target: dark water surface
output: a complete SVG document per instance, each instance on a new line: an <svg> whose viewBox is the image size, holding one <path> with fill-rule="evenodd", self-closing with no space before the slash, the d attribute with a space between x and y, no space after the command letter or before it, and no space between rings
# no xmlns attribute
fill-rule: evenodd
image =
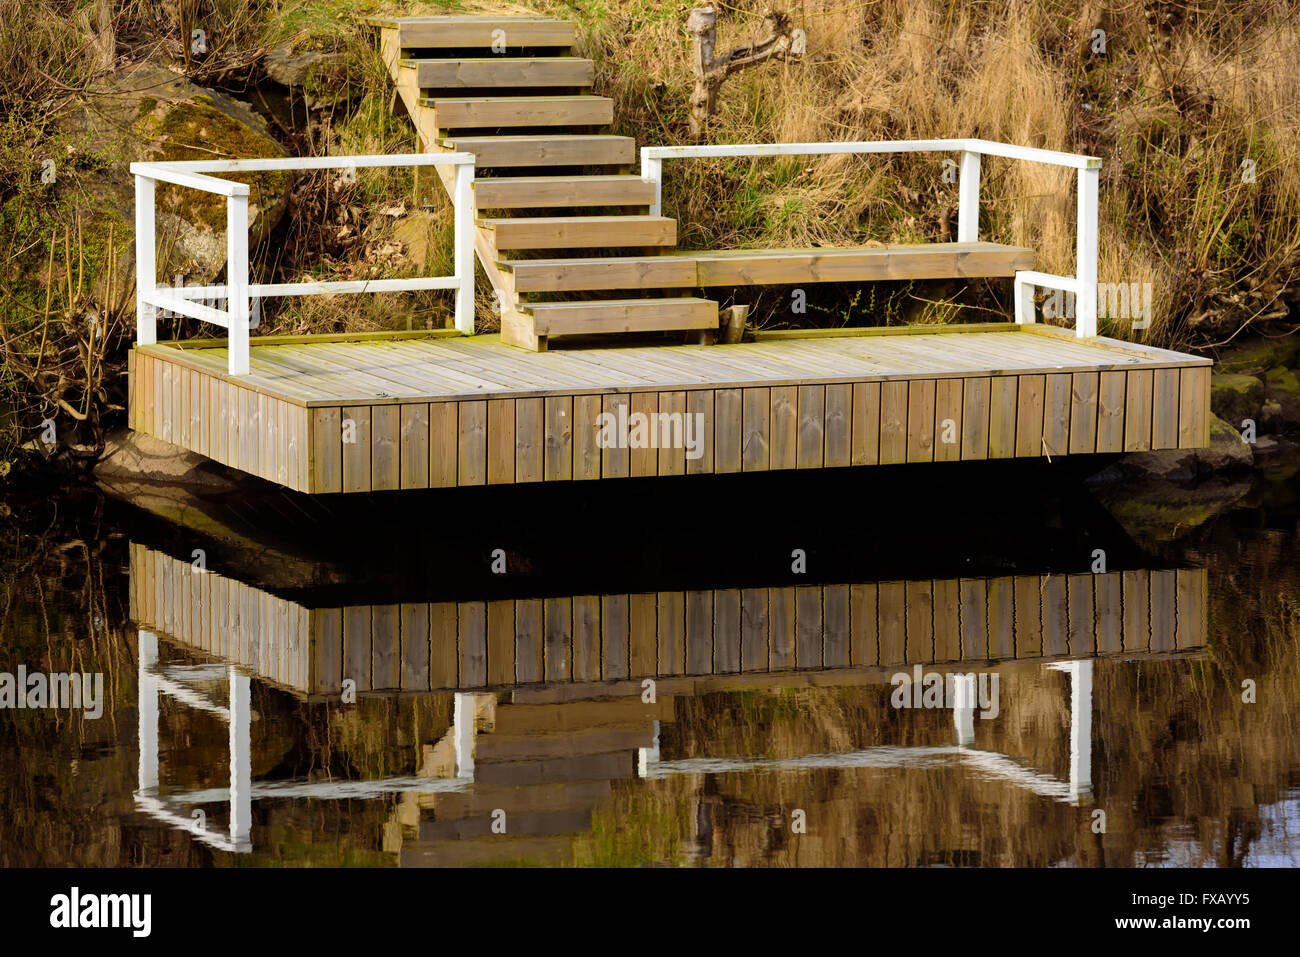
<svg viewBox="0 0 1300 957"><path fill-rule="evenodd" d="M448 864L914 866L1267 866L1300 864L1300 480L1276 473L1204 526L1134 539L1076 478L1030 468L946 468L939 466L828 476L620 483L614 492L577 486L562 494L378 495L351 502L232 495L167 522L89 489L49 496L36 489L6 493L0 524L0 672L103 674L104 710L0 709L0 863L6 866L444 865ZM935 675L943 697L897 683L898 674Z"/></svg>

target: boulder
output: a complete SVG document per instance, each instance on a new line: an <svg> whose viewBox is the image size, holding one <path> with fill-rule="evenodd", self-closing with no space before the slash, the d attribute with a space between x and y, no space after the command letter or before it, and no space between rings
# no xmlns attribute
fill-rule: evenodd
<svg viewBox="0 0 1300 957"><path fill-rule="evenodd" d="M1211 376L1211 407L1214 414L1232 424L1238 424L1244 419L1249 418L1258 420L1265 401L1265 385L1259 377L1242 373L1220 373Z"/></svg>
<svg viewBox="0 0 1300 957"><path fill-rule="evenodd" d="M1210 426L1210 445L1203 449L1176 449L1131 453L1092 478L1093 483L1102 484L1110 481L1159 479L1176 482L1188 482L1211 474L1247 470L1253 465L1252 447L1244 441L1239 431L1216 415L1212 415Z"/></svg>

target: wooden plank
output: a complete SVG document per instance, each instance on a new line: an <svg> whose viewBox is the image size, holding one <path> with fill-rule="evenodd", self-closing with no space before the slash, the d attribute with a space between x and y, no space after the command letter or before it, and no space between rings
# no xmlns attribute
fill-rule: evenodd
<svg viewBox="0 0 1300 957"><path fill-rule="evenodd" d="M618 423L614 428L601 429L599 434L603 443L601 450L601 478L624 478L629 476L631 457L628 441L630 437L629 421L630 397L626 394L608 394L602 397L602 417L604 421Z"/></svg>
<svg viewBox="0 0 1300 957"><path fill-rule="evenodd" d="M769 648L768 671L784 671L794 669L796 661L795 640L795 589L790 587L776 587L768 590L768 604Z"/></svg>
<svg viewBox="0 0 1300 957"><path fill-rule="evenodd" d="M573 477L573 398L569 396L551 396L544 399L545 429L544 478L547 481L570 481Z"/></svg>
<svg viewBox="0 0 1300 957"><path fill-rule="evenodd" d="M400 409L395 404L371 407L371 489L375 491L400 489L400 444L401 440Z"/></svg>
<svg viewBox="0 0 1300 957"><path fill-rule="evenodd" d="M459 481L459 447L460 443L459 402L436 402L429 405L429 427L430 431L429 448L429 485L434 488L455 487Z"/></svg>
<svg viewBox="0 0 1300 957"><path fill-rule="evenodd" d="M850 586L850 662L853 667L870 666L879 663L877 602L878 598L876 583L864 583Z"/></svg>
<svg viewBox="0 0 1300 957"><path fill-rule="evenodd" d="M458 466L457 484L462 486L483 485L487 482L488 454L488 403L482 400L458 402L459 417L457 462Z"/></svg>
<svg viewBox="0 0 1300 957"><path fill-rule="evenodd" d="M822 588L817 586L799 586L794 589L795 651L795 667L799 669L817 669L823 666L823 623Z"/></svg>
<svg viewBox="0 0 1300 957"><path fill-rule="evenodd" d="M713 596L713 652L712 673L717 674L733 674L741 671L742 634L741 592L737 589L717 589Z"/></svg>
<svg viewBox="0 0 1300 957"><path fill-rule="evenodd" d="M616 248L671 246L676 243L676 221L667 217L651 216L588 216L542 217L530 217L479 220L480 226L488 232L496 250ZM662 312L671 299L645 300L594 300L581 309L576 301L563 308L560 303L538 303L525 307L536 316L553 310L557 318L580 320L579 325L566 331L604 331L601 324L613 322L627 332L644 313ZM707 310L711 300L690 296L677 302L693 319L716 321L716 302L711 317Z"/></svg>
<svg viewBox="0 0 1300 957"><path fill-rule="evenodd" d="M515 609L515 678L518 683L526 684L544 681L544 640L543 603L542 599L525 599L517 602Z"/></svg>
<svg viewBox="0 0 1300 957"><path fill-rule="evenodd" d="M658 672L658 633L657 596L653 593L631 594L628 599L629 621L629 671L632 678L654 677Z"/></svg>
<svg viewBox="0 0 1300 957"><path fill-rule="evenodd" d="M1123 371L1102 371L1099 378L1098 417L1096 451L1100 453L1124 451L1124 431L1126 400L1127 373Z"/></svg>
<svg viewBox="0 0 1300 957"><path fill-rule="evenodd" d="M515 601L510 599L486 601L487 683L493 686L512 685L516 680L515 657L516 632L515 625Z"/></svg>
<svg viewBox="0 0 1300 957"><path fill-rule="evenodd" d="M658 642L658 673L662 676L685 674L685 597L683 592L659 592L657 596Z"/></svg>
<svg viewBox="0 0 1300 957"><path fill-rule="evenodd" d="M771 415L770 468L775 469L792 469L796 467L797 460L798 424L798 388L790 386L771 388Z"/></svg>
<svg viewBox="0 0 1300 957"><path fill-rule="evenodd" d="M572 638L573 616L572 599L567 597L557 598L548 598L543 601L544 633L544 681L551 682L572 680L573 659Z"/></svg>
<svg viewBox="0 0 1300 957"><path fill-rule="evenodd" d="M823 663L826 668L848 668L851 662L851 630L850 590L848 585L826 585L822 591L822 647Z"/></svg>
<svg viewBox="0 0 1300 957"><path fill-rule="evenodd" d="M639 175L570 175L566 176L509 176L476 178L475 197L478 210L505 209L583 207L649 207L655 200L655 183L644 181ZM637 261L632 256L603 268L592 265L593 260L581 260L570 269L554 261L504 260L500 265L514 275L516 292L569 290L695 287L696 267L691 259L665 263L659 270L646 257ZM591 100L604 98L584 97Z"/></svg>
<svg viewBox="0 0 1300 957"><path fill-rule="evenodd" d="M513 484L515 477L515 399L492 399L487 401L487 484Z"/></svg>
<svg viewBox="0 0 1300 957"><path fill-rule="evenodd" d="M625 679L629 677L630 628L628 596L624 594L613 594L601 596L601 677L605 681Z"/></svg>
<svg viewBox="0 0 1300 957"><path fill-rule="evenodd" d="M714 472L714 390L694 390L686 393L686 404L687 414L695 424L700 445L698 458L691 458L688 452L685 464L686 474L706 474Z"/></svg>
<svg viewBox="0 0 1300 957"><path fill-rule="evenodd" d="M1069 450L1069 436L1072 402L1073 375L1068 373L1047 375L1044 402L1043 433L1042 442L1048 455L1055 456L1067 454Z"/></svg>
<svg viewBox="0 0 1300 957"><path fill-rule="evenodd" d="M591 85L594 68L591 60L572 57L496 57L492 58L440 59L402 61L413 65L416 75L416 85L423 89L545 87L582 87Z"/></svg>
<svg viewBox="0 0 1300 957"><path fill-rule="evenodd" d="M766 388L751 388L743 390L742 403L742 426L743 434L741 455L743 471L760 471L769 469L769 437L771 425L771 390Z"/></svg>
<svg viewBox="0 0 1300 957"><path fill-rule="evenodd" d="M879 382L861 382L853 384L852 435L852 464L856 466L875 465L879 459L881 387Z"/></svg>
<svg viewBox="0 0 1300 957"><path fill-rule="evenodd" d="M1069 430L1069 453L1074 454L1089 454L1095 452L1097 448L1100 378L1100 373L1072 373Z"/></svg>
<svg viewBox="0 0 1300 957"><path fill-rule="evenodd" d="M573 681L600 681L601 657L600 611L599 595L573 596L572 602L573 616Z"/></svg>
<svg viewBox="0 0 1300 957"><path fill-rule="evenodd" d="M913 380L908 383L907 442L907 462L925 462L932 461L934 457L934 433L936 398L936 383L934 379Z"/></svg>
<svg viewBox="0 0 1300 957"><path fill-rule="evenodd" d="M399 685L403 691L424 691L429 689L430 658L429 605L424 603L403 603L400 608L400 617L402 668Z"/></svg>
<svg viewBox="0 0 1300 957"><path fill-rule="evenodd" d="M488 664L486 602L481 601L459 603L458 614L459 687L463 689L475 689L485 687L488 681Z"/></svg>
<svg viewBox="0 0 1300 957"><path fill-rule="evenodd" d="M632 477L647 477L657 475L660 444L667 444L675 439L670 430L664 429L658 416L658 392L639 392L631 394L630 413L632 425L631 438L641 440L633 443L630 452L630 473ZM647 435L638 435L637 426L641 421L645 423L643 430Z"/></svg>
<svg viewBox="0 0 1300 957"><path fill-rule="evenodd" d="M708 590L690 590L684 594L686 675L703 675L712 673L713 661L713 592Z"/></svg>
<svg viewBox="0 0 1300 957"><path fill-rule="evenodd" d="M455 688L459 686L458 621L458 604L453 602L433 603L429 607L430 662L429 671L429 685L431 690Z"/></svg>
<svg viewBox="0 0 1300 957"><path fill-rule="evenodd" d="M934 422L934 461L958 461L961 457L963 426L963 402L964 380L956 378L939 379L936 384Z"/></svg>
<svg viewBox="0 0 1300 957"><path fill-rule="evenodd" d="M889 381L882 384L881 395L879 457L879 465L904 463L907 458L907 437L908 425L907 412L909 387L907 381Z"/></svg>
<svg viewBox="0 0 1300 957"><path fill-rule="evenodd" d="M1044 654L1043 639L1044 623L1043 619L1042 586L1038 576L1022 575L1013 578L1014 598L1014 658L1038 657Z"/></svg>
<svg viewBox="0 0 1300 957"><path fill-rule="evenodd" d="M823 467L829 468L850 466L852 453L852 438L851 434L852 418L853 386L848 383L825 386L824 450L823 455Z"/></svg>
<svg viewBox="0 0 1300 957"><path fill-rule="evenodd" d="M988 581L984 579L961 579L958 583L958 596L960 620L960 653L963 660L971 661L990 657L988 647L989 632Z"/></svg>
<svg viewBox="0 0 1300 957"><path fill-rule="evenodd" d="M372 445L370 433L371 406L353 406L342 409L341 433L342 437L342 492L370 491L371 486L371 461Z"/></svg>
<svg viewBox="0 0 1300 957"><path fill-rule="evenodd" d="M307 683L307 691L312 694L337 694L342 679L343 625L343 609L314 609L311 614L312 618L311 650L312 658L311 674Z"/></svg>
<svg viewBox="0 0 1300 957"><path fill-rule="evenodd" d="M768 590L763 588L742 589L740 599L741 637L740 668L745 673L765 672L768 668L769 658Z"/></svg>
<svg viewBox="0 0 1300 957"><path fill-rule="evenodd" d="M1177 369L1154 369L1152 408L1152 449L1170 449L1178 447L1179 439L1180 383L1181 370Z"/></svg>
<svg viewBox="0 0 1300 957"><path fill-rule="evenodd" d="M1019 613L1018 597L1015 590L1015 579L1009 575L992 579L988 583L988 655L990 659L1004 660L1019 656L1017 621ZM1032 649L1033 655L1038 653L1036 649Z"/></svg>
<svg viewBox="0 0 1300 957"><path fill-rule="evenodd" d="M497 40L503 41L508 48L569 47L575 43L575 25L572 21L522 17L518 16L478 17L435 16L424 19L405 20L377 16L368 20L373 25L388 27L397 31L397 46L402 49L474 49L493 50Z"/></svg>
<svg viewBox="0 0 1300 957"><path fill-rule="evenodd" d="M1073 656L1093 655L1097 649L1097 624L1095 615L1094 584L1095 575L1091 574L1068 575L1067 582L1068 630L1068 653Z"/></svg>
<svg viewBox="0 0 1300 957"><path fill-rule="evenodd" d="M910 662L934 662L934 611L933 582L929 580L913 580L905 583L904 592L905 607L904 611L906 660Z"/></svg>
<svg viewBox="0 0 1300 957"><path fill-rule="evenodd" d="M397 604L374 605L371 610L372 622L371 645L371 684L373 689L395 690L401 687L401 658L400 609Z"/></svg>
<svg viewBox="0 0 1300 957"><path fill-rule="evenodd" d="M573 477L578 480L599 479L601 475L601 449L598 442L599 430L599 419L602 409L602 397L598 395L582 395L573 397Z"/></svg>
<svg viewBox="0 0 1300 957"><path fill-rule="evenodd" d="M1150 594L1151 652L1155 653L1176 651L1176 578L1175 571L1171 569L1151 570L1149 574Z"/></svg>
<svg viewBox="0 0 1300 957"><path fill-rule="evenodd" d="M524 398L515 401L515 448L514 481L518 483L541 482L544 477L544 453L545 447L543 398Z"/></svg>
<svg viewBox="0 0 1300 957"><path fill-rule="evenodd" d="M960 626L960 582L956 579L935 579L932 585L933 600L932 605L934 658L936 662L961 660L963 658L962 637Z"/></svg>
<svg viewBox="0 0 1300 957"><path fill-rule="evenodd" d="M1144 569L1122 571L1123 637L1124 651L1128 653L1145 653L1150 650L1151 638L1150 601L1151 595L1148 571Z"/></svg>
<svg viewBox="0 0 1300 957"><path fill-rule="evenodd" d="M962 460L983 460L989 457L989 435L992 394L991 378L985 377L963 378L963 408L961 454Z"/></svg>
<svg viewBox="0 0 1300 957"><path fill-rule="evenodd" d="M540 95L532 97L421 98L421 105L433 109L440 130L554 126L604 126L613 122L613 103L609 98L585 95L549 96ZM476 185L476 198L479 209L503 205L495 195L484 196L478 192L481 180ZM607 203L590 201L587 205L627 205L622 202ZM559 202L538 204L548 206L565 205ZM551 200L563 198L552 193Z"/></svg>
<svg viewBox="0 0 1300 957"><path fill-rule="evenodd" d="M342 410L337 407L321 407L309 410L311 437L311 476L309 490L314 493L342 492L342 453L341 428ZM219 387L224 384L214 383Z"/></svg>
<svg viewBox="0 0 1300 957"><path fill-rule="evenodd" d="M714 473L730 473L742 471L742 389L719 389L714 392Z"/></svg>
<svg viewBox="0 0 1300 957"><path fill-rule="evenodd" d="M1025 375L1019 377L1016 417L1016 427L1015 456L1020 457L1034 457L1044 455L1044 408L1046 384L1046 375Z"/></svg>
<svg viewBox="0 0 1300 957"><path fill-rule="evenodd" d="M1208 405L1210 369L1206 367L1181 369L1180 396L1178 424L1178 448L1200 448L1208 445Z"/></svg>
<svg viewBox="0 0 1300 957"><path fill-rule="evenodd" d="M661 421L661 432L667 423L681 422L683 442L661 443L658 459L658 475L685 475L687 448L685 429L687 424L685 419L686 411L686 393L681 391L659 393L657 402Z"/></svg>
<svg viewBox="0 0 1300 957"><path fill-rule="evenodd" d="M343 679L354 682L356 692L371 690L371 607L366 605L343 608Z"/></svg>
<svg viewBox="0 0 1300 957"><path fill-rule="evenodd" d="M878 641L879 664L887 666L907 663L908 645L906 612L907 600L905 583L896 581L878 583L877 590Z"/></svg>
<svg viewBox="0 0 1300 957"><path fill-rule="evenodd" d="M1147 451L1151 449L1152 429L1152 395L1154 382L1152 370L1132 370L1127 373L1124 431L1124 452Z"/></svg>
<svg viewBox="0 0 1300 957"><path fill-rule="evenodd" d="M1117 654L1123 651L1122 634L1123 619L1122 610L1122 589L1121 574L1113 573L1096 574L1094 584L1094 608L1096 635L1096 651L1100 654Z"/></svg>
<svg viewBox="0 0 1300 957"><path fill-rule="evenodd" d="M988 458L1011 458L1016 454L1017 434L1018 377L1007 375L993 377L990 381L990 414L989 421Z"/></svg>

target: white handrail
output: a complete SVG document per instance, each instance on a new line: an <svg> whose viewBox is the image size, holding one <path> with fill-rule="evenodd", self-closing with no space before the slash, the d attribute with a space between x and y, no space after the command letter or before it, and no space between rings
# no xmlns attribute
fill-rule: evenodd
<svg viewBox="0 0 1300 957"><path fill-rule="evenodd" d="M228 373L245 376L250 370L249 341L250 301L261 297L445 289L456 290L455 326L464 335L474 334L474 197L475 157L470 152L445 153L242 159L131 163L136 185L137 345L157 343L157 312L160 308L228 329ZM456 167L453 197L455 220L454 273L450 276L379 280L258 284L249 282L249 185L206 175L215 173L449 165ZM156 276L156 183L161 181L226 197L227 209L227 285L199 287L158 287ZM225 300L225 310L199 303L196 299Z"/></svg>
<svg viewBox="0 0 1300 957"><path fill-rule="evenodd" d="M1032 286L1042 286L1076 292L1076 334L1080 337L1097 336L1098 189L1101 160L1096 157L1007 144L975 138L950 138L942 139L867 142L847 141L797 143L642 147L641 152L641 174L644 181L654 184L655 192L651 215L662 215L662 164L665 159L842 154L871 154L956 151L961 154L958 179L959 201L957 235L958 242L978 242L979 228L980 160L985 155L1073 168L1077 170L1077 194L1076 276L1066 277L1031 271L1017 271L1013 282L1015 322L1031 323L1036 321Z"/></svg>

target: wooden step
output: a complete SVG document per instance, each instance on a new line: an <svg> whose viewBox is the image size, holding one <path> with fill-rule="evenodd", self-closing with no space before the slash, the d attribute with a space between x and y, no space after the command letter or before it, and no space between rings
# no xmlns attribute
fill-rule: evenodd
<svg viewBox="0 0 1300 957"><path fill-rule="evenodd" d="M475 180L476 206L480 209L502 209L621 206L648 206L654 202L655 186L634 175L550 176L548 177L483 177Z"/></svg>
<svg viewBox="0 0 1300 957"><path fill-rule="evenodd" d="M512 837L508 834L479 838L470 838L454 841L416 842L404 841L399 858L402 867L464 866L497 863L504 861L524 861L557 864L572 860L573 836Z"/></svg>
<svg viewBox="0 0 1300 957"><path fill-rule="evenodd" d="M647 704L637 696L568 702L561 705L536 703L503 705L497 709L493 733L502 734L540 733L549 734L596 728L622 728L651 727L655 720L672 720L675 713L673 698L662 695L655 703Z"/></svg>
<svg viewBox="0 0 1300 957"><path fill-rule="evenodd" d="M585 780L618 780L636 777L636 755L626 751L610 753L526 761L475 763L475 784L514 786Z"/></svg>
<svg viewBox="0 0 1300 957"><path fill-rule="evenodd" d="M594 76L594 66L592 60L570 57L513 58L496 57L479 59L402 59L401 67L415 71L417 87L423 89L550 87L590 87Z"/></svg>
<svg viewBox="0 0 1300 957"><path fill-rule="evenodd" d="M497 805L506 811L506 835L525 837L581 833L590 829L592 809L585 808L551 811L536 811L523 806ZM419 841L424 842L447 840L461 840L493 836L494 815L489 812L472 817L437 820L421 820L419 826Z"/></svg>
<svg viewBox="0 0 1300 957"><path fill-rule="evenodd" d="M502 16L457 16L391 17L377 16L363 19L368 25L397 31L399 44L402 48L425 49L482 47L489 51L499 35L508 47L568 47L574 44L576 33L573 21L526 17Z"/></svg>
<svg viewBox="0 0 1300 957"><path fill-rule="evenodd" d="M487 233L497 250L641 247L674 245L676 241L676 220L665 217L639 216L573 216L569 217L553 217L482 219L478 223Z"/></svg>
<svg viewBox="0 0 1300 957"><path fill-rule="evenodd" d="M534 811L570 810L593 807L608 797L613 787L608 780L547 783L521 787L489 787L476 782L473 788L459 792L435 792L422 796L421 807L432 808L434 818L438 820L450 820L492 813L495 808L524 807Z"/></svg>
<svg viewBox="0 0 1300 957"><path fill-rule="evenodd" d="M608 98L589 95L566 96L450 98L446 97L422 97L419 102L422 106L434 109L437 127L444 130L476 128L555 126L602 126L611 123L613 118L613 100Z"/></svg>
<svg viewBox="0 0 1300 957"><path fill-rule="evenodd" d="M572 730L557 734L507 734L495 733L478 735L475 744L475 757L478 762L567 757L624 750L632 751L653 746L653 723L644 721L639 727L626 729L592 728Z"/></svg>
<svg viewBox="0 0 1300 957"><path fill-rule="evenodd" d="M636 152L635 141L629 137L606 135L537 135L448 137L439 140L439 144L450 150L475 153L478 168L534 167L539 166L598 166L631 164Z"/></svg>
<svg viewBox="0 0 1300 957"><path fill-rule="evenodd" d="M675 288L693 288L697 286L695 258L677 255L660 256L566 259L507 260L497 263L501 269L513 274L515 291L519 293L564 291Z"/></svg>
<svg viewBox="0 0 1300 957"><path fill-rule="evenodd" d="M718 303L712 300L684 297L661 299L603 300L581 302L521 303L520 310L533 318L535 334L539 336L682 330L716 330L719 322Z"/></svg>

